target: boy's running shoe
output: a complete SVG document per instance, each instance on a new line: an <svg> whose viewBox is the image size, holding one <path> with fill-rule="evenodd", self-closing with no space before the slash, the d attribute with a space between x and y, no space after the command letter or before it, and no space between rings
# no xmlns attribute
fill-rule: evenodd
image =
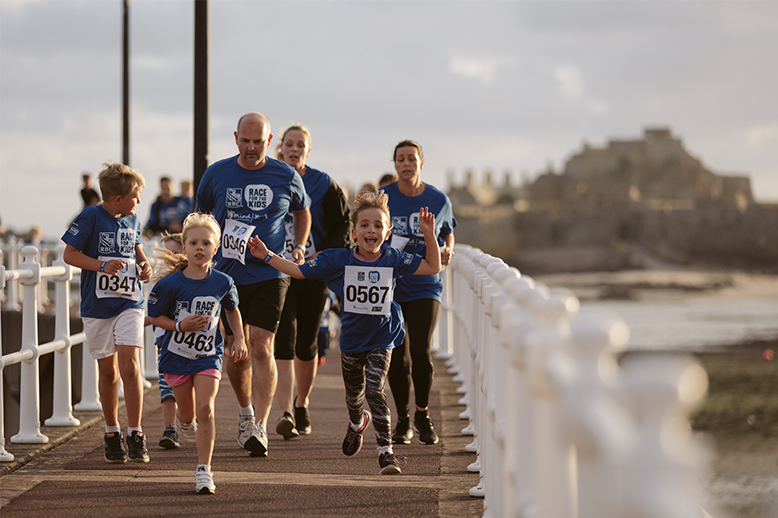
<svg viewBox="0 0 778 518"><path fill-rule="evenodd" d="M395 454L390 452L388 453L379 454L379 464L381 468L380 473L384 475L399 474L402 472L400 465L404 465L406 462L406 457L401 455Z"/></svg>
<svg viewBox="0 0 778 518"><path fill-rule="evenodd" d="M238 444L245 449L249 451L249 455L253 457L267 457L268 439L264 427L260 424L256 424L254 416L240 416L238 439Z"/></svg>
<svg viewBox="0 0 778 518"><path fill-rule="evenodd" d="M195 490L196 494L215 494L215 485L213 481L212 474L209 468L205 466L198 466L195 476L196 487Z"/></svg>
<svg viewBox="0 0 778 518"><path fill-rule="evenodd" d="M286 441L299 436L296 426L295 420L291 413L285 411L283 415L278 421L276 427L276 432L284 437Z"/></svg>
<svg viewBox="0 0 778 518"><path fill-rule="evenodd" d="M170 426L166 427L159 441L159 446L165 449L172 449L179 448L180 446L178 434L176 431L175 427Z"/></svg>
<svg viewBox="0 0 778 518"><path fill-rule="evenodd" d="M347 427L347 432L342 445L342 450L345 455L352 456L359 452L361 448L363 439L362 435L365 429L368 425L371 419L371 414L364 409L363 414L362 424L359 429L355 431L352 427L350 421Z"/></svg>
<svg viewBox="0 0 778 518"><path fill-rule="evenodd" d="M128 456L131 461L145 463L149 462L149 457L146 445L146 439L145 434L134 431L126 437Z"/></svg>
<svg viewBox="0 0 778 518"><path fill-rule="evenodd" d="M392 444L410 444L414 434L410 422L410 417L403 418L399 418L392 437Z"/></svg>
<svg viewBox="0 0 778 518"><path fill-rule="evenodd" d="M107 462L114 463L126 463L127 457L124 442L122 438L121 432L114 432L104 434L105 448L105 457Z"/></svg>
<svg viewBox="0 0 778 518"><path fill-rule="evenodd" d="M432 445L438 443L439 439L436 433L432 422L427 411L420 411L416 410L414 418L414 428L418 434L419 442L422 444Z"/></svg>
<svg viewBox="0 0 778 518"><path fill-rule="evenodd" d="M179 434L185 444L196 445L196 441L197 431L198 428L196 419L191 423L187 425L183 424L180 420L176 419L176 423Z"/></svg>

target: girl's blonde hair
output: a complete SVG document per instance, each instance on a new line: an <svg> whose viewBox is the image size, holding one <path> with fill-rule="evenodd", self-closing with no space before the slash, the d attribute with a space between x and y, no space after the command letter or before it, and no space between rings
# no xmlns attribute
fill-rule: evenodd
<svg viewBox="0 0 778 518"><path fill-rule="evenodd" d="M282 146L285 138L288 132L295 130L300 131L305 134L310 147L311 141L311 137L309 129L305 125L298 123L294 123L287 128L283 130L282 135L277 144L275 148L275 154L277 159L284 161L283 150Z"/></svg>
<svg viewBox="0 0 778 518"><path fill-rule="evenodd" d="M391 218L388 206L388 195L382 190L377 190L379 191L358 193L355 198L351 219L353 225L355 228L358 222L359 213L366 209L373 208L377 209L382 212L387 216L387 220L391 223Z"/></svg>
<svg viewBox="0 0 778 518"><path fill-rule="evenodd" d="M221 230L219 225L215 218L211 215L198 212L193 212L188 215L183 223L183 229L180 235L182 243L185 245L188 232L195 228L205 228L210 230L214 236L214 241L216 244L220 243L221 235ZM186 267L188 263L186 255L172 252L166 249L159 248L155 248L156 255L162 262L162 266L156 271L152 280L155 282Z"/></svg>

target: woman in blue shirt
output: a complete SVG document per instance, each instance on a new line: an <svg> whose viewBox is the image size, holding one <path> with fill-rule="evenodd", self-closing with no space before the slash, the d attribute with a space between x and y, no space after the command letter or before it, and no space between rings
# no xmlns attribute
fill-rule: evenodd
<svg viewBox="0 0 778 518"><path fill-rule="evenodd" d="M410 388L413 381L416 409L413 424L421 444L437 444L438 438L428 412L429 395L434 374L430 345L437 322L441 301L442 279L440 274L421 276L410 276L398 279L394 299L400 304L405 319L407 332L403 343L399 344L392 357L388 378L397 409L397 425L392 437L393 444L409 444L413 435L410 420ZM393 158L398 178L396 182L384 187L392 220L392 247L424 256L426 248L423 236L419 227L420 209L426 206L435 217L435 234L440 245L442 265L447 265L453 253L455 221L450 200L445 193L429 184L422 182L420 176L424 161L421 145L413 140L404 140L395 147Z"/></svg>

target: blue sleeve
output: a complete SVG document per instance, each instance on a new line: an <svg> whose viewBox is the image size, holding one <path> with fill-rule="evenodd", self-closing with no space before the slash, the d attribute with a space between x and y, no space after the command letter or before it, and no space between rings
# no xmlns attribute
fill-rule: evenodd
<svg viewBox="0 0 778 518"><path fill-rule="evenodd" d="M323 251L317 255L315 259L304 263L300 266L300 270L306 279L328 281L338 273L343 274L343 265L339 262L333 261L334 255L333 251L342 249L332 249L332 251L328 250Z"/></svg>
<svg viewBox="0 0 778 518"><path fill-rule="evenodd" d="M72 246L83 253L87 243L93 232L94 222L94 218L89 216L94 212L91 210L84 210L77 216L63 236L62 239L65 243Z"/></svg>
<svg viewBox="0 0 778 518"><path fill-rule="evenodd" d="M417 271L423 259L420 255L409 253L395 249L391 249L396 253L397 257L394 269L395 275L397 277L412 275Z"/></svg>
<svg viewBox="0 0 778 518"><path fill-rule="evenodd" d="M157 283L152 289L148 297L147 306L147 313L149 317L167 316L173 319L173 313L170 309L171 294L168 286L167 277L159 280Z"/></svg>
<svg viewBox="0 0 778 518"><path fill-rule="evenodd" d="M224 309L229 311L233 311L237 309L239 304L239 298L237 290L235 284L230 277L230 286L229 290L227 294L222 301L222 305Z"/></svg>
<svg viewBox="0 0 778 518"><path fill-rule="evenodd" d="M450 200L446 196L446 202L442 208L438 217L439 217L442 223L440 231L438 235L442 237L448 235L452 233L457 224L455 219L453 215L453 211L452 206Z"/></svg>
<svg viewBox="0 0 778 518"><path fill-rule="evenodd" d="M291 211L297 211L304 210L305 208L310 206L311 201L305 189L303 181L299 174L294 174L292 184L290 189L291 197Z"/></svg>
<svg viewBox="0 0 778 518"><path fill-rule="evenodd" d="M196 199L196 211L207 213L212 212L214 206L213 199L213 190L210 184L210 180L213 174L209 174L209 170L206 170L198 187Z"/></svg>

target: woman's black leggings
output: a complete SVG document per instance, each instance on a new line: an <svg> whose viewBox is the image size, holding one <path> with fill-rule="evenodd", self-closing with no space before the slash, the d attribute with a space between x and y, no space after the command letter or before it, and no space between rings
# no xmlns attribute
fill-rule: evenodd
<svg viewBox="0 0 778 518"><path fill-rule="evenodd" d="M437 324L440 302L433 299L420 299L413 301L400 303L405 321L406 333L404 342L393 350L392 358L388 375L389 382L397 410L398 417L410 417L410 388L413 381L416 406L426 408L429 403L429 396L434 375L433 363L430 349L433 334Z"/></svg>

